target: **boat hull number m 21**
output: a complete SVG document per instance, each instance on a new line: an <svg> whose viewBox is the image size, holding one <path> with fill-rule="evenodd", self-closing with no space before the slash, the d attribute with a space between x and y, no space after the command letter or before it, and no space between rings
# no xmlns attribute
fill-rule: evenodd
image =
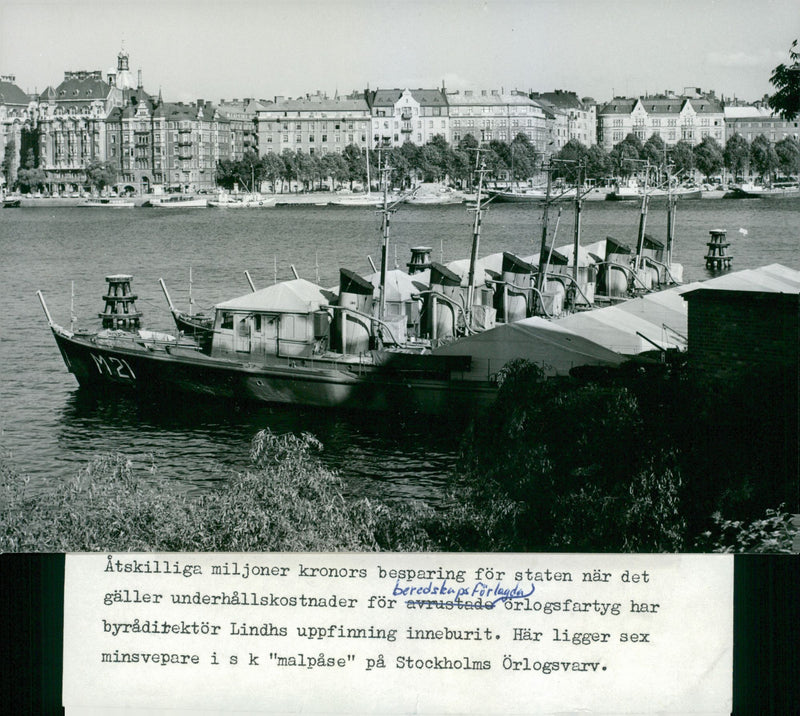
<svg viewBox="0 0 800 716"><path fill-rule="evenodd" d="M101 375L107 375L113 378L119 378L125 380L136 380L135 374L129 365L124 359L113 356L106 357L91 352L90 354L98 370Z"/></svg>

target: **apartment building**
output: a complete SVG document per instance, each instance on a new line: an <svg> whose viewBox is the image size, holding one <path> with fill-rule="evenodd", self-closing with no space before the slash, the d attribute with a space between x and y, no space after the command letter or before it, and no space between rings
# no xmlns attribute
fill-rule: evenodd
<svg viewBox="0 0 800 716"><path fill-rule="evenodd" d="M773 144L789 137L800 140L800 121L796 118L790 121L772 113L770 109L765 106L753 105L732 105L724 108L726 142L733 134L739 134L749 142L759 135L765 135Z"/></svg>
<svg viewBox="0 0 800 716"><path fill-rule="evenodd" d="M274 153L279 154L287 149L304 151L309 154L341 153L347 145L352 144L360 148L368 146L370 135L370 109L365 96L357 93L344 97L328 98L325 94L318 92L298 99L286 99L282 97L275 97L273 102L260 102L256 109L257 135L258 150L260 154Z"/></svg>
<svg viewBox="0 0 800 716"><path fill-rule="evenodd" d="M521 133L527 136L536 149L543 152L547 149L549 133L546 112L540 104L534 101L525 93L513 91L508 93L496 90L482 90L478 92L467 91L448 91L446 95L449 115L450 133L447 139L451 144L456 145L467 135L472 135L475 139L488 141L495 140L511 143L517 135Z"/></svg>
<svg viewBox="0 0 800 716"><path fill-rule="evenodd" d="M16 178L16 173L19 168L24 131L29 128L36 113L36 101L30 98L21 88L16 85L16 78L12 75L1 75L0 80L0 188L13 184ZM5 160L8 155L8 164L9 176L5 176L4 171L6 164Z"/></svg>
<svg viewBox="0 0 800 716"><path fill-rule="evenodd" d="M443 136L447 141L451 137L448 110L448 103L444 90L432 89L409 89L380 89L367 93L371 114L371 133L373 146L378 145L397 147L411 141L417 145L427 144L434 136Z"/></svg>
<svg viewBox="0 0 800 716"><path fill-rule="evenodd" d="M230 120L231 138L231 157L236 160L240 159L246 151L253 151L258 153L258 132L257 113L259 109L263 108L263 103L251 98L246 98L242 100L236 99L229 100L221 99L217 106L220 116Z"/></svg>
<svg viewBox="0 0 800 716"><path fill-rule="evenodd" d="M680 141L686 141L693 145L700 144L708 135L724 145L725 137L725 119L722 105L713 95L688 97L667 94L635 98L615 98L601 106L597 112L597 141L607 152L631 133L644 142L654 135L659 135L668 147Z"/></svg>
<svg viewBox="0 0 800 716"><path fill-rule="evenodd" d="M531 99L541 104L553 114L556 127L552 134L559 147L571 140L576 140L588 147L597 143L597 120L594 100L588 98L580 99L574 91L556 90L551 92L536 92L531 94Z"/></svg>

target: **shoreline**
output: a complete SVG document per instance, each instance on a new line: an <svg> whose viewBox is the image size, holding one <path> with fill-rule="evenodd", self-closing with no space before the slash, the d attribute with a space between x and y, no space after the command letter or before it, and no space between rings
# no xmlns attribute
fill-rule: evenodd
<svg viewBox="0 0 800 716"><path fill-rule="evenodd" d="M271 200L267 206L251 208L269 209L274 207L299 205L306 206L337 206L331 203L346 196L357 196L357 193L339 193L329 192L286 193L264 194L263 196ZM20 197L9 195L4 199L19 199L20 203L18 207L2 207L5 208L80 208L85 206L86 202L92 200L92 197ZM712 200L742 198L734 196L730 191L703 191L699 200ZM151 199L156 195L149 195L144 197L133 197L134 208L158 208L142 206ZM606 200L605 192L592 192L583 199L590 201ZM205 195L189 194L185 195L202 199ZM120 207L90 207L94 208L111 208L116 209ZM209 200L214 200L214 195L207 195ZM225 207L198 207L202 208L220 208L224 210ZM459 206L466 202L454 205Z"/></svg>

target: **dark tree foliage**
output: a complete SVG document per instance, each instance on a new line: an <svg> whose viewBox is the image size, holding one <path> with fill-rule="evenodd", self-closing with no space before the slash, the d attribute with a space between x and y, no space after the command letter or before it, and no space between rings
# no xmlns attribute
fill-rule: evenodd
<svg viewBox="0 0 800 716"><path fill-rule="evenodd" d="M574 183L578 180L579 172L582 179L586 173L586 167L588 163L588 150L579 140L571 139L565 145L558 153L555 158L556 160L555 165L557 168L554 174L570 183Z"/></svg>
<svg viewBox="0 0 800 716"><path fill-rule="evenodd" d="M16 180L15 164L17 147L14 138L9 138L5 147L3 161L1 170L7 186L12 186Z"/></svg>
<svg viewBox="0 0 800 716"><path fill-rule="evenodd" d="M545 379L537 367L521 361L502 370L500 395L492 411L477 421L466 436L457 471L456 491L492 537L489 545L481 534L459 534L461 547L515 551L677 551L707 548L726 519L751 521L790 500L796 488L797 461L787 449L797 428L797 412L785 371L765 371L713 378L693 374L682 357L671 357L664 363L628 363L617 369L586 368L565 379Z"/></svg>
<svg viewBox="0 0 800 716"><path fill-rule="evenodd" d="M800 112L800 52L796 51L798 41L794 39L789 52L790 64L780 64L774 69L770 79L771 84L776 88L776 92L767 99L770 107L786 120L793 120Z"/></svg>
<svg viewBox="0 0 800 716"><path fill-rule="evenodd" d="M754 138L751 144L751 152L750 157L752 166L762 178L769 178L777 167L779 162L775 148L769 139L765 135L761 134Z"/></svg>
<svg viewBox="0 0 800 716"><path fill-rule="evenodd" d="M611 163L608 155L602 147L598 145L594 145L588 148L586 157L587 161L586 172L587 177L596 180L601 180L607 177L611 170Z"/></svg>
<svg viewBox="0 0 800 716"><path fill-rule="evenodd" d="M787 136L775 144L775 149L779 162L779 167L782 173L787 176L796 175L800 172L800 142L793 137Z"/></svg>
<svg viewBox="0 0 800 716"><path fill-rule="evenodd" d="M708 136L703 139L701 143L694 148L695 162L698 170L707 178L715 174L721 170L724 164L723 151L719 144L713 137Z"/></svg>
<svg viewBox="0 0 800 716"><path fill-rule="evenodd" d="M88 163L85 170L87 180L91 185L99 190L114 185L117 179L117 170L115 164L110 161L103 162L98 160Z"/></svg>
<svg viewBox="0 0 800 716"><path fill-rule="evenodd" d="M680 140L668 152L669 161L673 164L676 174L686 176L695 168L695 157L692 145L687 140Z"/></svg>
<svg viewBox="0 0 800 716"><path fill-rule="evenodd" d="M626 177L637 173L640 169L638 162L641 158L643 146L641 140L630 132L623 140L613 147L609 155L611 166L615 174L619 176Z"/></svg>
<svg viewBox="0 0 800 716"><path fill-rule="evenodd" d="M735 177L744 173L747 169L749 165L750 151L750 146L748 142L742 135L735 133L727 140L723 153L723 157L725 166Z"/></svg>
<svg viewBox="0 0 800 716"><path fill-rule="evenodd" d="M646 140L642 148L641 158L647 160L652 167L663 168L666 160L665 144L660 135L654 134Z"/></svg>
<svg viewBox="0 0 800 716"><path fill-rule="evenodd" d="M235 185L244 191L254 191L258 189L261 181L265 176L265 161L257 155L253 150L245 152L241 160L236 161L228 159L218 161L216 172L216 181L218 185L231 191Z"/></svg>

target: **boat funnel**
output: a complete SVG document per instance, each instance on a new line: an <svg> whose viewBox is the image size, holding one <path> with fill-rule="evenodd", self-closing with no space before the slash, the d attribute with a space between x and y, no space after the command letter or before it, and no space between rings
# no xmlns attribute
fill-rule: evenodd
<svg viewBox="0 0 800 716"><path fill-rule="evenodd" d="M433 262L430 269L430 290L425 296L421 321L425 334L434 339L443 339L455 337L456 332L459 305L463 308L464 299L461 288L461 277L441 264Z"/></svg>
<svg viewBox="0 0 800 716"><path fill-rule="evenodd" d="M597 278L598 292L613 298L620 298L627 295L630 278L630 274L628 270L631 258L632 250L609 235L606 239L606 250L605 263L601 267Z"/></svg>
<svg viewBox="0 0 800 716"><path fill-rule="evenodd" d="M370 347L372 305L374 287L370 281L347 269L340 269L340 285L338 305L341 309L336 311L334 325L333 345L345 354L356 354L368 351Z"/></svg>
<svg viewBox="0 0 800 716"><path fill-rule="evenodd" d="M495 307L498 315L507 323L521 320L530 315L531 297L532 290L530 282L533 269L531 265L513 254L504 251L502 265L502 282L497 287L494 297Z"/></svg>

